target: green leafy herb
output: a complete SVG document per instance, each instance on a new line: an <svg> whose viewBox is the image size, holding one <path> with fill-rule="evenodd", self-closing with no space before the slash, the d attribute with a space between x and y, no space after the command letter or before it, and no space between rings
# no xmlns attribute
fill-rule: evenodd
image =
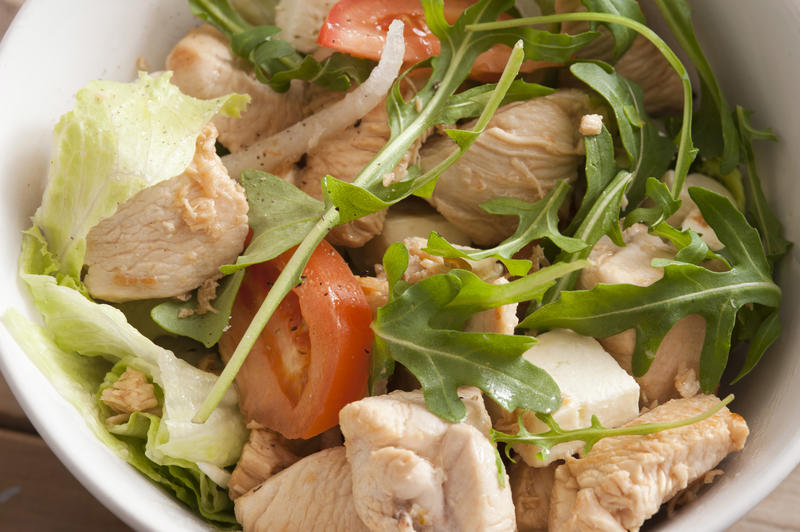
<svg viewBox="0 0 800 532"><path fill-rule="evenodd" d="M383 370L390 366L384 362L391 359L404 364L421 382L428 410L452 422L461 421L466 413L463 403L458 399L457 388L462 385L478 386L508 411L520 408L549 412L560 406L560 394L557 386L547 373L526 361L521 355L537 341L532 337L487 333L464 332L459 330L470 316L479 311L509 303L539 298L556 278L585 265L578 263L550 267L505 285L497 285L480 280L475 274L462 269L429 277L409 286L378 311L373 327L376 340L375 356L384 361ZM402 255L385 256L384 262L393 272L398 272L403 263Z"/></svg>
<svg viewBox="0 0 800 532"><path fill-rule="evenodd" d="M597 63L579 62L569 67L572 73L599 93L610 105L615 115L621 140L629 159L629 170L633 175L633 181L627 194L631 205L636 205L643 199L645 179L653 176L661 177L667 170L674 153L672 141L660 132L658 126L648 117L644 108L642 91L639 86L614 72L609 66L604 67Z"/></svg>
<svg viewBox="0 0 800 532"><path fill-rule="evenodd" d="M629 172L623 170L618 173L601 194L587 214L575 233L575 237L587 243L587 247L573 253L562 252L557 258L557 262L565 262L569 263L588 258L592 248L603 236L608 234L617 244L623 244L619 226L619 213L622 198L633 177ZM580 273L574 272L561 278L547 294L544 301L548 303L555 300L562 291L572 289ZM528 319L521 322L520 327L527 327Z"/></svg>
<svg viewBox="0 0 800 532"><path fill-rule="evenodd" d="M657 5L682 47L693 63L701 80L701 106L696 116L697 120L693 132L698 146L708 157L721 156L721 174L727 174L734 170L739 163L739 147L736 130L730 109L717 80L697 40L691 20L691 9L685 0L656 0Z"/></svg>
<svg viewBox="0 0 800 532"><path fill-rule="evenodd" d="M742 213L726 198L704 189L692 188L690 194L704 217L725 247L720 252L732 266L727 272L713 272L694 264L675 263L664 266L664 277L652 285L644 287L623 284L613 285L599 285L588 291L562 292L560 300L542 307L526 318L520 326L542 328L566 327L588 336L604 337L633 328L636 332L636 343L632 363L634 375L643 375L648 369L664 336L678 320L690 314L700 314L706 321L706 333L701 355L699 379L704 392L711 393L718 382L727 364L732 332L738 310L747 303L758 303L771 307L778 307L781 292L771 278L769 265L761 247L757 231L748 225Z"/></svg>
<svg viewBox="0 0 800 532"><path fill-rule="evenodd" d="M606 13L617 15L645 24L645 18L636 0L582 0L582 4L591 12ZM628 27L616 24L605 22L599 22L608 28L613 37L615 42L613 51L615 60L619 59L631 45L636 36L636 31ZM596 29L598 22L592 21L592 29Z"/></svg>
<svg viewBox="0 0 800 532"><path fill-rule="evenodd" d="M757 328L748 348L744 364L738 375L734 378L731 384L736 383L752 371L768 348L775 342L780 335L781 331L781 325L777 309L768 314L763 320Z"/></svg>
<svg viewBox="0 0 800 532"><path fill-rule="evenodd" d="M518 227L514 234L493 248L482 250L465 250L457 248L435 233L430 234L425 252L449 258L463 258L478 260L494 257L503 262L512 276L523 276L530 270L531 264L530 260L513 259L513 255L533 240L546 238L564 250L571 253L587 247L585 243L578 239L563 236L558 230L558 211L569 190L569 185L564 181L560 181L542 200L532 203L514 198L496 198L482 204L482 208L491 214L504 215L515 215L519 217Z"/></svg>
<svg viewBox="0 0 800 532"><path fill-rule="evenodd" d="M593 414L590 427L568 430L562 429L550 414L536 413L537 417L551 429L547 432L532 434L526 429L520 413L518 424L520 430L515 434L509 434L491 429L491 439L495 444L501 442L509 444L506 448L508 458L512 444L529 444L539 446L541 450L537 456L540 460L545 460L553 446L563 443L574 441L581 441L585 443L583 450L584 456L589 453L595 444L600 440L607 437L637 435L646 435L689 425L702 421L714 415L727 405L734 399L734 395L728 395L718 403L708 410L696 416L676 421L656 423L646 423L614 428L605 428Z"/></svg>
<svg viewBox="0 0 800 532"><path fill-rule="evenodd" d="M585 169L586 189L579 208L575 214L566 230L566 234L574 234L577 228L584 220L599 196L617 174L618 169L614 155L613 139L604 124L599 135L584 136L584 140L586 155Z"/></svg>
<svg viewBox="0 0 800 532"><path fill-rule="evenodd" d="M353 83L361 83L369 73L375 62L336 52L320 63L310 56L305 56L296 51L288 42L275 38L282 30L274 26L253 26L243 19L230 5L227 0L189 0L189 4L194 15L213 25L230 39L232 53L247 60L253 64L257 78L279 92L288 91L292 79L302 79L329 89L341 91L347 90Z"/></svg>
<svg viewBox="0 0 800 532"><path fill-rule="evenodd" d="M151 317L160 327L171 333L191 338L201 343L206 347L210 347L216 344L229 323L229 318L233 304L245 271L240 270L224 279L217 290L217 294L213 301L213 310L201 314L195 313L198 303L196 295L184 302L173 299L168 300L155 306L151 311Z"/></svg>
<svg viewBox="0 0 800 532"><path fill-rule="evenodd" d="M245 189L249 206L248 221L253 231L253 237L243 254L238 257L235 264L223 266L220 271L227 274L250 265L270 260L300 242L321 217L324 210L323 204L286 181L271 174L255 170L245 170L241 176L241 182Z"/></svg>
<svg viewBox="0 0 800 532"><path fill-rule="evenodd" d="M455 94L450 99L447 106L440 117L440 123L445 124L453 124L460 120L479 116L488 103L493 93L497 88L497 84L485 83ZM505 105L512 102L528 100L534 98L554 93L555 89L534 83L530 83L517 79L511 83L500 105Z"/></svg>
<svg viewBox="0 0 800 532"><path fill-rule="evenodd" d="M782 225L768 205L757 169L753 147L753 140L778 140L771 132L754 129L750 123L749 118L750 113L741 107L737 106L736 115L743 156L747 173L746 187L747 211L748 215L760 232L765 251L769 260L776 263L788 250L790 243L783 238L783 230Z"/></svg>

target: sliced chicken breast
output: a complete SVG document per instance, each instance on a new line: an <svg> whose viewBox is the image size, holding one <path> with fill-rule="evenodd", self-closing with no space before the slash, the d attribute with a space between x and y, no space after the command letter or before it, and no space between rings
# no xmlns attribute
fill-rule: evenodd
<svg viewBox="0 0 800 532"><path fill-rule="evenodd" d="M496 197L512 197L531 202L543 198L560 179L574 181L584 152L583 139L579 132L581 116L596 110L586 92L570 89L558 91L550 95L507 105L500 108L489 123L486 129L464 155L439 178L430 203L449 221L468 236L477 245L495 245L512 234L517 224L516 217L490 214L478 205ZM438 137L426 143L421 152L423 171L432 168L455 150L453 142L447 137ZM470 128L474 124L470 122L463 127Z"/></svg>
<svg viewBox="0 0 800 532"><path fill-rule="evenodd" d="M216 129L210 123L198 137L195 155L188 168L181 174L143 190L118 207L114 215L101 221L88 233L85 263L88 268L84 281L92 297L115 302L181 296L202 285L221 277L219 266L234 262L242 250L248 230L248 205L243 188L230 178L215 150Z"/></svg>
<svg viewBox="0 0 800 532"><path fill-rule="evenodd" d="M741 417L724 408L713 416L698 423L645 436L623 436L606 438L598 442L586 457L578 459L570 459L556 470L548 528L553 532L604 531L638 530L645 520L657 512L660 506L714 467L731 452L742 449L748 434L747 425ZM699 415L718 403L719 399L711 395L699 395L691 398L672 400L644 414L629 425L673 421Z"/></svg>
<svg viewBox="0 0 800 532"><path fill-rule="evenodd" d="M354 505L350 468L344 447L339 446L324 450L304 458L235 500L235 513L245 532L301 531L338 532L365 532L369 530L358 517Z"/></svg>
<svg viewBox="0 0 800 532"><path fill-rule="evenodd" d="M241 151L258 139L278 132L301 119L304 102L304 83L294 83L287 93L277 93L256 78L251 68L244 60L233 56L226 38L212 26L205 25L189 31L187 35L177 43L166 59L166 68L175 72L171 81L186 94L197 98L210 99L234 92L251 95L252 100L240 118L216 116L214 122L218 129L220 142L232 152Z"/></svg>

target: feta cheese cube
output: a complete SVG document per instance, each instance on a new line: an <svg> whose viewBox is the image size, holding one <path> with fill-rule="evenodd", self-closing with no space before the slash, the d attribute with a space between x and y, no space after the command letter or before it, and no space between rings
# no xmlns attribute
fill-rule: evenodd
<svg viewBox="0 0 800 532"><path fill-rule="evenodd" d="M539 342L523 355L530 362L548 372L558 385L562 394L562 406L552 415L562 429L573 429L589 427L594 414L605 427L617 427L639 415L639 386L602 347L594 338L582 336L572 331L560 329L538 335ZM540 447L526 444L515 445L514 448L530 466L539 467L574 454L584 446L583 442L577 441L554 446L546 460L542 461L536 457ZM526 428L532 433L546 432L549 428L531 412L526 412L523 417ZM513 415L514 430L516 430L516 415Z"/></svg>

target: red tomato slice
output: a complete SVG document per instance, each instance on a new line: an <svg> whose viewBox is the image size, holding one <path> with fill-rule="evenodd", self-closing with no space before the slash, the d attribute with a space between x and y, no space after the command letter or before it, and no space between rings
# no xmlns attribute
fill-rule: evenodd
<svg viewBox="0 0 800 532"><path fill-rule="evenodd" d="M422 6L419 0L341 0L333 6L320 31L317 42L321 45L356 56L377 60L383 48L386 33L392 20L401 19L404 23L405 51L404 60L409 63L415 63L440 52L440 43L427 27ZM495 45L476 59L472 71L472 76L481 79L496 78L506 65L510 52L507 46ZM475 0L446 0L444 6L445 17L451 25ZM553 63L526 61L521 70L528 72L547 66L552 67Z"/></svg>
<svg viewBox="0 0 800 532"><path fill-rule="evenodd" d="M329 243L323 241L314 252L305 269L302 283L291 291L280 305L262 332L236 378L240 396L240 406L246 419L255 421L290 438L310 438L338 424L338 411L348 403L363 397L366 393L372 338L370 326L372 314L362 290L345 262ZM230 326L218 343L223 360L228 360L273 283L295 250L291 250L273 260L248 268L232 311Z"/></svg>

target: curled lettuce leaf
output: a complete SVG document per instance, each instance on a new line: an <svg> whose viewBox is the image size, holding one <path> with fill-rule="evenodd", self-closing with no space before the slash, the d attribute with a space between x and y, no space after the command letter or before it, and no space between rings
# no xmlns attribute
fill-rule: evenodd
<svg viewBox="0 0 800 532"><path fill-rule="evenodd" d="M171 72L153 76L141 72L138 80L132 83L93 81L77 93L75 108L63 116L55 128L54 151L42 204L34 216L34 224L41 230L56 261L59 278L70 278L78 284L85 253L87 233L100 220L113 214L119 205L143 189L179 174L188 166L194 154L196 138L206 124L218 113L236 117L250 98L246 95L230 95L210 100L199 100L182 94L170 81Z"/></svg>
<svg viewBox="0 0 800 532"><path fill-rule="evenodd" d="M127 322L123 313L110 305L94 303L75 290L57 284L52 276L23 273L22 277L28 287L49 331L59 348L86 356L98 356L112 362L123 362L147 374L161 387L164 393L163 417L159 426L158 443L150 449L151 459L164 460L168 457L194 462L204 462L224 467L235 463L248 434L238 409L236 391L231 389L206 423L200 424L192 423L191 418L213 386L216 376L199 369L152 342Z"/></svg>
<svg viewBox="0 0 800 532"><path fill-rule="evenodd" d="M229 528L236 523L232 510L232 504L223 489L212 482L199 468L197 464L177 458L165 457L159 461L153 461L151 450L156 445L161 434L161 419L153 414L134 413L128 422L122 425L110 426L105 423L105 408L96 398L110 372L121 373L127 367L121 364L112 369L111 363L100 357L88 357L60 348L52 334L43 327L30 321L15 309L10 309L2 317L3 323L40 371L52 382L62 396L78 410L95 436L115 453L154 482L162 486L201 515L221 528Z"/></svg>

